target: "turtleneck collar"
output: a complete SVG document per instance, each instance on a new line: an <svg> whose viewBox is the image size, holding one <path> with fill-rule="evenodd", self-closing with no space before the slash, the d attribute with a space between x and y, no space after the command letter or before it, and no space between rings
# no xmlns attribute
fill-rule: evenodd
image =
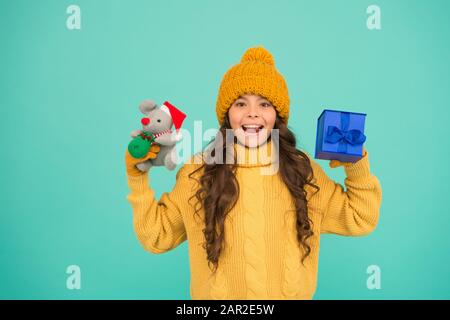
<svg viewBox="0 0 450 320"><path fill-rule="evenodd" d="M234 143L234 150L236 158L236 163L238 167L258 167L271 165L273 163L277 160L277 153L275 152L276 148L271 139L263 144L256 147L248 147L243 145L238 142Z"/></svg>

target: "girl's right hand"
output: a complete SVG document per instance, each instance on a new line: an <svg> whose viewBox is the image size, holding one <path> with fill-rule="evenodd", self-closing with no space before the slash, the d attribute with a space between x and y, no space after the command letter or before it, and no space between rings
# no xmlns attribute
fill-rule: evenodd
<svg viewBox="0 0 450 320"><path fill-rule="evenodd" d="M127 175L132 176L139 176L147 173L139 170L136 166L138 164L144 162L149 159L155 159L157 156L157 154L160 150L160 146L156 144L155 144L150 147L148 154L145 157L137 159L133 157L132 157L127 148L125 155L125 159L126 169Z"/></svg>

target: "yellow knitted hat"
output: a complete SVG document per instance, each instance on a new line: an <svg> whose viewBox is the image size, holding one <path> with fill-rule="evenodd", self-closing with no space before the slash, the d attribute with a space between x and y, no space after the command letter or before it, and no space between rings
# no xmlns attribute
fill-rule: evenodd
<svg viewBox="0 0 450 320"><path fill-rule="evenodd" d="M284 78L278 71L275 66L275 62L271 53L262 47L255 47L247 50L244 54L240 62L229 69L224 76L221 83L216 104L216 112L220 126L222 125L227 111L239 96L247 94L256 94L264 97L270 101L278 112L283 121L287 124L289 115L289 110L290 102L287 85Z"/></svg>

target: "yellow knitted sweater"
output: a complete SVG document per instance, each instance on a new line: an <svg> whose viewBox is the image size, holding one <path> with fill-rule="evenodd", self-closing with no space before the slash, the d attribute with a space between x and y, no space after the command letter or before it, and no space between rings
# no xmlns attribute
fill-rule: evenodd
<svg viewBox="0 0 450 320"><path fill-rule="evenodd" d="M262 157L257 155L271 154L271 144L267 143L257 148L247 148L235 143L236 154L246 154L238 167L236 174L240 187L239 199L225 221L225 246L221 253L217 272L213 273L208 267L206 252L202 246L204 242L203 221L193 214L196 200L188 201L198 187L198 183L187 175L198 167L201 163L191 163L200 160L199 153L181 167L176 176L176 183L172 191L163 193L159 201L154 196L154 192L149 186L148 173L141 176L128 176L128 184L131 191L127 197L133 209L135 231L144 248L153 253L163 253L176 247L188 239L191 278L190 291L192 299L312 299L316 288L320 239L320 234L330 233L348 236L359 236L369 234L377 225L382 195L380 183L370 171L367 150L360 161L344 167L346 174L345 184L346 188L330 179L316 162L310 157L315 178L314 183L320 187L320 192L306 186L309 216L313 223L314 236L309 239L312 254L301 264L302 249L297 240L296 235L294 203L286 186L282 181L275 168L273 158ZM267 174L267 169L273 170L274 174ZM203 208L199 213L204 218ZM193 176L199 178L200 172Z"/></svg>

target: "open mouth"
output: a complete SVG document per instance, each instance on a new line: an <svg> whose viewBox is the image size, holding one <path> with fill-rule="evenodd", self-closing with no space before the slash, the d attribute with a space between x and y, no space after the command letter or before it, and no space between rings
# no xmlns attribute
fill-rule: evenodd
<svg viewBox="0 0 450 320"><path fill-rule="evenodd" d="M262 125L242 125L242 129L243 129L245 133L257 133L265 127Z"/></svg>

